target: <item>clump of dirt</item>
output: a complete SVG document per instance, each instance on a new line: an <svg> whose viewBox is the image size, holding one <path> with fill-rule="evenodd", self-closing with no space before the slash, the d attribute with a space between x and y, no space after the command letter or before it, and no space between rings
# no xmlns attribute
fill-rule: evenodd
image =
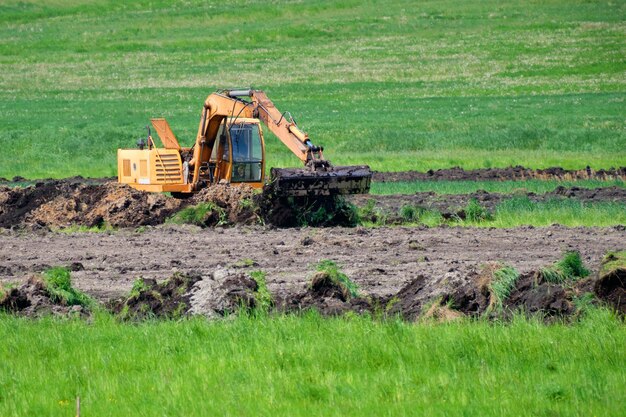
<svg viewBox="0 0 626 417"><path fill-rule="evenodd" d="M189 312L192 314L201 315L211 318L217 318L227 316L236 313L242 309L247 311L251 311L260 306L259 284L253 278L244 272L223 268L219 268L209 275L198 281L192 287L189 292L190 308Z"/></svg>
<svg viewBox="0 0 626 417"><path fill-rule="evenodd" d="M286 196L276 193L271 184L267 185L257 198L256 203L260 209L260 214L265 223L283 228L309 226L318 227L333 227L338 226L355 227L359 221L356 207L342 196Z"/></svg>
<svg viewBox="0 0 626 417"><path fill-rule="evenodd" d="M626 251L606 254L594 285L594 291L597 296L614 308L622 315L626 315Z"/></svg>
<svg viewBox="0 0 626 417"><path fill-rule="evenodd" d="M254 224L259 222L258 206L255 202L256 194L253 188L244 184L236 186L232 186L228 184L218 184L206 188L194 195L190 201L194 204L209 202L213 203L222 210L229 224Z"/></svg>
<svg viewBox="0 0 626 417"><path fill-rule="evenodd" d="M188 314L191 306L189 291L194 284L201 279L200 275L175 273L167 279L161 282L151 279L140 278L136 280L130 293L127 297L113 301L109 305L110 310L123 320L142 320L152 318L180 318Z"/></svg>
<svg viewBox="0 0 626 417"><path fill-rule="evenodd" d="M169 198L161 194L141 192L125 185L114 183L110 183L102 185L89 185L79 184L64 192L33 210L24 218L24 222L28 225L63 227L74 225L81 225L89 227L108 225L115 227L131 227L160 224L170 215L181 207L180 200Z"/></svg>
<svg viewBox="0 0 626 417"><path fill-rule="evenodd" d="M397 314L408 320L416 320L424 314L434 304L442 306L450 304L454 309L468 315L479 315L483 313L489 304L489 293L486 285L478 274L473 270L467 275L452 269L443 275L435 278L430 278L420 275L410 281L394 296L388 302L387 313L393 315Z"/></svg>
<svg viewBox="0 0 626 417"><path fill-rule="evenodd" d="M9 228L21 225L25 217L32 211L36 209L43 204L52 200L60 194L69 193L79 184L66 181L52 181L48 182L40 182L33 186L23 188L19 187L12 188L0 186L0 227Z"/></svg>
<svg viewBox="0 0 626 417"><path fill-rule="evenodd" d="M312 277L309 284L302 293L294 294L282 298L278 297L277 308L279 311L290 312L297 312L309 310L315 310L325 316L335 316L351 312L362 314L366 312L372 311L373 306L370 299L358 296L353 296L349 288L331 276L327 271L318 271Z"/></svg>
<svg viewBox="0 0 626 417"><path fill-rule="evenodd" d="M612 179L626 179L626 167L613 168L606 170L602 169L598 170L594 170L588 167L582 170L566 170L559 167L555 167L544 169L531 169L520 166L505 168L490 168L470 170L465 170L459 167L455 167L447 169L431 170L424 172L410 171L396 172L374 172L372 181L383 182L412 181L421 180L499 180L503 181L507 180L548 179L566 180L593 179L607 180Z"/></svg>
<svg viewBox="0 0 626 417"><path fill-rule="evenodd" d="M508 311L521 311L528 314L541 314L547 319L554 317L559 317L568 316L574 313L575 307L573 302L574 290L566 285L548 282L543 279L540 273L536 271L532 271L521 275L514 290L511 293L508 299L504 301L504 305Z"/></svg>
<svg viewBox="0 0 626 417"><path fill-rule="evenodd" d="M454 321L461 319L465 315L459 311L453 309L446 305L443 305L439 303L433 303L431 307L424 313L423 318L426 319L430 319L435 321L438 323L442 323Z"/></svg>
<svg viewBox="0 0 626 417"><path fill-rule="evenodd" d="M40 317L49 315L62 316L81 316L85 317L90 315L90 311L87 307L80 305L68 305L63 299L52 296L44 279L40 276L32 276L24 283L17 287L0 289L0 311L4 311L22 316L31 317Z"/></svg>

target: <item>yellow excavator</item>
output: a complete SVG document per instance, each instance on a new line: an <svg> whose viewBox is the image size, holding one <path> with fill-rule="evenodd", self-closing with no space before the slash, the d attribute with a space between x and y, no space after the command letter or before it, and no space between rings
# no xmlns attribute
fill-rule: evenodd
<svg viewBox="0 0 626 417"><path fill-rule="evenodd" d="M169 192L178 197L184 197L214 184L250 185L255 188L261 188L266 184L265 173L266 168L265 145L260 120L304 163L304 168L271 169L269 182L281 196L315 196L368 193L372 174L368 166L334 166L323 157L323 148L313 144L307 134L298 127L289 112L280 113L263 91L251 89L219 90L209 95L204 103L195 144L190 148L181 147L167 121L161 118L150 120L162 143L162 149L156 146L148 128L148 139L138 141L136 149L118 149L118 181L140 190L155 192Z"/></svg>

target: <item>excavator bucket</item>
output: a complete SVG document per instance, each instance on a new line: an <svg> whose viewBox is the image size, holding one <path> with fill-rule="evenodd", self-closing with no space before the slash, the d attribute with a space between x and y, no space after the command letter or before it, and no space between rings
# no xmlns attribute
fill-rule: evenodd
<svg viewBox="0 0 626 417"><path fill-rule="evenodd" d="M339 166L331 167L321 170L311 170L307 168L303 168L299 169L295 168L272 168L270 172L271 182L276 193L285 196L321 196L355 194L365 194L369 192L372 174L369 166L364 165L362 166Z"/></svg>

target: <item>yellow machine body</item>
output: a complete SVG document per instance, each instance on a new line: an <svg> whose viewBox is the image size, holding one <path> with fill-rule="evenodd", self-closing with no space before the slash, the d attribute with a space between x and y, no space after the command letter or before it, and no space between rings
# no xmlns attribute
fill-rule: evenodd
<svg viewBox="0 0 626 417"><path fill-rule="evenodd" d="M149 149L118 149L118 182L130 185L134 188L145 191L190 193L195 190L192 183L193 173L193 162L183 160L183 156L191 154L191 148L181 148L165 119L153 119L152 123L165 147L159 148L152 146L154 142L149 135L147 143ZM250 118L228 118L220 127L209 161L201 162L198 171L198 178L206 184L226 183L239 184L246 184L255 188L262 188L265 178L265 147L262 130L258 119Z"/></svg>

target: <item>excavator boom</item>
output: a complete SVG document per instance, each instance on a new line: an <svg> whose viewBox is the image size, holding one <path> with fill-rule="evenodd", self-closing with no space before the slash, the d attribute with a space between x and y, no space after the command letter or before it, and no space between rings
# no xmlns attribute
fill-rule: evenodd
<svg viewBox="0 0 626 417"><path fill-rule="evenodd" d="M372 173L368 166L334 166L323 157L323 148L313 144L308 135L298 127L290 115L286 118L286 113L280 113L273 103L262 90L230 90L228 96L235 99L244 96L250 97L254 108L254 115L263 121L266 126L305 164L304 168L295 169L287 168L272 168L270 172L270 178L275 190L281 195L308 196L343 194L361 194L369 192Z"/></svg>

